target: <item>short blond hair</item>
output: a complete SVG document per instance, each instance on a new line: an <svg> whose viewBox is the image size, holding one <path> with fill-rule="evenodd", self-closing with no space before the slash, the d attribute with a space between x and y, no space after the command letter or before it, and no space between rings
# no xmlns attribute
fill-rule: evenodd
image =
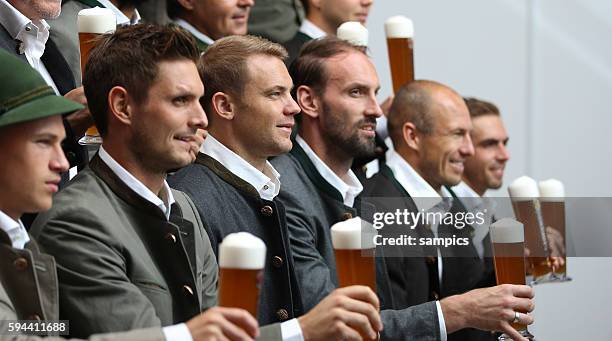
<svg viewBox="0 0 612 341"><path fill-rule="evenodd" d="M286 49L280 45L260 37L245 35L234 35L219 39L215 43L208 47L201 57L198 64L199 74L205 87L205 93L201 103L205 110L211 110L211 105L212 97L215 93L222 92L232 94L236 96L241 95L244 89L244 85L249 81L248 70L246 60L250 57L256 55L264 55L276 57L283 61L289 57Z"/></svg>

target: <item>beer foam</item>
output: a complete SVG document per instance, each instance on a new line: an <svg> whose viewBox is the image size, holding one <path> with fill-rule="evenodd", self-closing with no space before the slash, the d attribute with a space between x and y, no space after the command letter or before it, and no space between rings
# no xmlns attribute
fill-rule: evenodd
<svg viewBox="0 0 612 341"><path fill-rule="evenodd" d="M522 176L512 182L508 187L508 191L512 199L533 198L539 198L539 193L538 186L535 180L527 176Z"/></svg>
<svg viewBox="0 0 612 341"><path fill-rule="evenodd" d="M562 182L558 180L554 179L549 179L544 181L540 181L538 184L540 193L540 197L542 201L564 201L565 195L564 186Z"/></svg>
<svg viewBox="0 0 612 341"><path fill-rule="evenodd" d="M516 220L509 218L504 218L497 221L490 226L490 235L492 243L517 243L524 242L524 225Z"/></svg>
<svg viewBox="0 0 612 341"><path fill-rule="evenodd" d="M261 239L247 232L240 232L227 235L223 240L219 246L219 267L223 268L242 269L263 269L265 264L266 252L266 245Z"/></svg>
<svg viewBox="0 0 612 341"><path fill-rule="evenodd" d="M414 26L412 20L404 16L394 16L387 19L385 23L385 32L387 38L413 38L414 34Z"/></svg>
<svg viewBox="0 0 612 341"><path fill-rule="evenodd" d="M78 12L77 20L78 32L83 33L91 33L102 34L116 30L116 17L112 10L105 8L95 7L93 8L84 9Z"/></svg>
<svg viewBox="0 0 612 341"><path fill-rule="evenodd" d="M337 36L338 38L349 42L354 45L359 46L367 47L368 43L368 31L361 23L353 21L349 21L344 23L338 27L337 32Z"/></svg>
<svg viewBox="0 0 612 341"><path fill-rule="evenodd" d="M377 233L376 229L369 223L357 217L334 224L331 228L332 243L335 249L346 250L358 250L375 248L374 237Z"/></svg>

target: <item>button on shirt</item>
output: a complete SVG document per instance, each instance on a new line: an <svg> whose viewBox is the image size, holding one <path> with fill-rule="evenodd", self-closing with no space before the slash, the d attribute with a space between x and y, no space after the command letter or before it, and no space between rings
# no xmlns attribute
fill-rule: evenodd
<svg viewBox="0 0 612 341"><path fill-rule="evenodd" d="M302 138L298 135L296 137L296 141L304 151L322 177L338 191L342 196L343 202L346 206L353 207L355 199L363 190L363 186L362 185L352 170L350 168L348 172L342 179L325 164Z"/></svg>
<svg viewBox="0 0 612 341"><path fill-rule="evenodd" d="M24 226L20 220L16 221L0 210L0 228L5 232L6 232L10 239L12 244L12 247L16 249L23 249L26 243L30 241L28 234Z"/></svg>
<svg viewBox="0 0 612 341"><path fill-rule="evenodd" d="M386 154L387 165L393 173L395 178L410 195L414 200L418 210L428 212L439 212L443 213L448 212L452 204L452 195L443 186L441 190L441 195L429 185L403 157L393 150L389 150ZM439 327L442 341L446 340L447 336L444 318L439 301L436 301L437 311L440 323ZM438 274L440 283L442 278L442 256L438 248ZM438 224L431 224L432 231L436 237L437 235Z"/></svg>
<svg viewBox="0 0 612 341"><path fill-rule="evenodd" d="M47 84L53 88L59 96L59 92L53 80L41 59L45 49L45 45L49 37L49 26L45 20L36 21L34 22L20 12L5 0L0 0L0 23L8 32L12 38L19 41L18 46L18 54L25 54L28 62L43 78Z"/></svg>
<svg viewBox="0 0 612 341"><path fill-rule="evenodd" d="M209 133L201 147L200 152L209 156L216 160L220 163L232 173L248 183L256 189L262 199L271 201L280 193L280 175L270 163L266 161L263 171L260 171L217 140ZM303 341L303 335L298 321L296 318L281 323L281 335L283 341Z"/></svg>
<svg viewBox="0 0 612 341"><path fill-rule="evenodd" d="M464 182L462 182L452 188L455 193L462 201L467 211L475 214L478 212L484 213L484 220L483 224L472 224L476 231L473 238L473 244L480 258L483 259L484 255L484 240L489 231L489 227L492 222L493 217L497 203L489 198L485 196L482 197L478 194L468 185Z"/></svg>

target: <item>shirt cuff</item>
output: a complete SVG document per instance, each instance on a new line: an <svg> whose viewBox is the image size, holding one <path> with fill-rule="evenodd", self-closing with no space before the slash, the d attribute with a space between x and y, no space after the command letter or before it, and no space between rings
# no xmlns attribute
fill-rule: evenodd
<svg viewBox="0 0 612 341"><path fill-rule="evenodd" d="M301 328L297 319L295 318L281 323L281 335L283 341L304 341L304 340Z"/></svg>
<svg viewBox="0 0 612 341"><path fill-rule="evenodd" d="M436 306L438 317L439 322L440 340L443 341L447 341L447 334L444 317L442 312L441 305L439 301L436 301Z"/></svg>
<svg viewBox="0 0 612 341"><path fill-rule="evenodd" d="M185 323L180 323L182 324L178 324L165 327L164 326L162 330L166 340L179 341L193 341L192 337Z"/></svg>

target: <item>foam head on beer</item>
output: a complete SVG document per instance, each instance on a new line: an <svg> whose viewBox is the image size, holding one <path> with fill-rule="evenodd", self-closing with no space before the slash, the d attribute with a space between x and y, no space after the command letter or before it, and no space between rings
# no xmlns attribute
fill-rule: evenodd
<svg viewBox="0 0 612 341"><path fill-rule="evenodd" d="M564 186L562 182L558 180L554 179L549 179L544 181L540 181L538 184L540 195L541 201L564 201L565 195Z"/></svg>
<svg viewBox="0 0 612 341"><path fill-rule="evenodd" d="M259 238L247 232L240 232L227 235L223 240L219 247L219 268L246 269L253 270L258 269L263 269L265 264L266 250L265 243Z"/></svg>
<svg viewBox="0 0 612 341"><path fill-rule="evenodd" d="M339 26L337 30L337 36L338 38L349 42L354 45L358 46L367 47L368 45L368 30L359 22L353 21L349 21L351 22L346 22Z"/></svg>
<svg viewBox="0 0 612 341"><path fill-rule="evenodd" d="M505 243L520 243L524 242L524 228L523 224L513 219L509 218L504 218L497 221L491 225L490 230L491 243Z"/></svg>
<svg viewBox="0 0 612 341"><path fill-rule="evenodd" d="M387 19L385 23L385 32L387 38L413 38L414 34L414 28L412 20L406 17L402 16L394 16Z"/></svg>
<svg viewBox="0 0 612 341"><path fill-rule="evenodd" d="M531 199L539 197L539 191L537 183L535 180L527 176L522 176L512 182L508 187L509 193L513 200L518 199Z"/></svg>
<svg viewBox="0 0 612 341"><path fill-rule="evenodd" d="M357 217L334 224L331 228L332 243L335 249L340 250L362 250L375 248L374 237L377 233L376 229L369 223Z"/></svg>
<svg viewBox="0 0 612 341"><path fill-rule="evenodd" d="M85 33L91 33L102 34L116 30L116 17L112 10L106 8L94 7L95 8L90 8L79 11L77 19L78 32Z"/></svg>

